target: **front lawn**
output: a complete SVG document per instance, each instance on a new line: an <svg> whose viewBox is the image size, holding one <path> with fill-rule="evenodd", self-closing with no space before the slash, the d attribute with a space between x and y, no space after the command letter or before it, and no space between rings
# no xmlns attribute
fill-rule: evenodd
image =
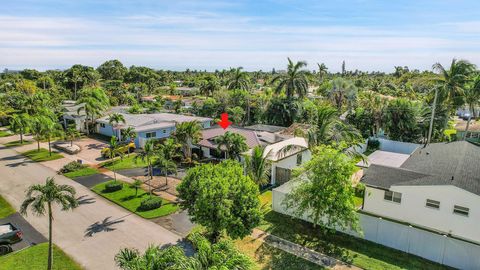
<svg viewBox="0 0 480 270"><path fill-rule="evenodd" d="M118 158L113 161L108 161L101 164L101 166L111 170L115 169L116 170L129 169L138 168L142 168L147 166L147 163L139 158L135 159L136 155L137 154L130 154L130 156L124 156L123 159Z"/></svg>
<svg viewBox="0 0 480 270"><path fill-rule="evenodd" d="M315 270L324 269L323 267L301 258L271 246L259 240L249 237L248 236L240 240L234 242L236 247L244 254L252 258L257 266L253 269L271 269L308 270Z"/></svg>
<svg viewBox="0 0 480 270"><path fill-rule="evenodd" d="M28 141L24 140L22 145L20 140L16 140L18 141L12 141L4 144L4 146L9 147L14 147L18 146L27 145L33 143L32 141Z"/></svg>
<svg viewBox="0 0 480 270"><path fill-rule="evenodd" d="M34 161L39 162L54 160L63 158L63 155L59 154L60 153L52 152L50 156L48 149L40 148L40 152L36 149L31 150L23 153L21 154L29 158Z"/></svg>
<svg viewBox="0 0 480 270"><path fill-rule="evenodd" d="M0 197L0 218L4 218L7 217L12 214L16 212L10 204L1 196Z"/></svg>
<svg viewBox="0 0 480 270"><path fill-rule="evenodd" d="M89 167L87 167L74 171L62 174L65 176L69 178L75 178L84 176L88 176L96 174L100 173L99 172L97 169Z"/></svg>
<svg viewBox="0 0 480 270"><path fill-rule="evenodd" d="M148 192L147 192L142 189L138 189L138 194L139 195L135 196L135 188L130 188L128 183L123 182L124 184L123 189L115 192L105 192L105 185L113 181L113 180L107 182L99 184L93 187L92 190L96 193L125 208L126 209L142 217L147 219L159 217L171 214L177 211L179 207L175 204L166 200L161 199L163 202L161 207L153 210L143 211L139 211L138 207L139 208L141 201L149 196Z"/></svg>
<svg viewBox="0 0 480 270"><path fill-rule="evenodd" d="M47 268L48 243L42 243L13 253L0 257L0 269L31 270L43 270ZM67 255L58 247L54 246L53 249L53 270L80 270L82 269L80 265Z"/></svg>
<svg viewBox="0 0 480 270"><path fill-rule="evenodd" d="M5 137L13 135L10 131L6 130L0 130L0 137Z"/></svg>
<svg viewBox="0 0 480 270"><path fill-rule="evenodd" d="M312 224L298 219L294 219L289 216L271 211L264 215L264 220L259 229L263 230L272 234L307 247L311 249L331 256L365 269L372 269L376 270L385 269L448 269L448 267L432 262L414 255L409 254L381 245L368 241L341 233L327 234L323 234L318 228L314 228Z"/></svg>

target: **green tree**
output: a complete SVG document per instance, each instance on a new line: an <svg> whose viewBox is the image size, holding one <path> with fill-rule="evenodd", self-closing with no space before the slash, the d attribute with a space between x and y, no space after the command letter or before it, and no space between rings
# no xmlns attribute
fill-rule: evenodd
<svg viewBox="0 0 480 270"><path fill-rule="evenodd" d="M124 79L124 77L128 70L119 60L109 60L100 65L97 69L102 78L102 79L107 80L120 80L120 81Z"/></svg>
<svg viewBox="0 0 480 270"><path fill-rule="evenodd" d="M22 145L23 143L23 135L27 132L28 132L31 120L31 118L28 114L24 113L20 114L16 114L11 116L10 123L10 129L14 132L20 135L20 141Z"/></svg>
<svg viewBox="0 0 480 270"><path fill-rule="evenodd" d="M328 98L333 102L339 112L341 112L342 106L346 103L349 110L353 107L353 103L357 100L357 89L355 85L350 81L343 78L337 78L332 81L332 87L327 93Z"/></svg>
<svg viewBox="0 0 480 270"><path fill-rule="evenodd" d="M243 71L243 67L239 67L231 70L232 74L231 78L227 81L227 89L232 90L236 89L243 90L248 90L249 88L249 77L247 72Z"/></svg>
<svg viewBox="0 0 480 270"><path fill-rule="evenodd" d="M301 104L297 100L281 97L275 97L270 100L270 102L264 114L266 119L267 123L273 125L286 126L290 126L296 120L297 116L301 110Z"/></svg>
<svg viewBox="0 0 480 270"><path fill-rule="evenodd" d="M137 156L135 156L135 159L140 159L145 162L147 163L147 167L149 178L149 183L150 181L149 188L149 192L151 196L151 181L153 178L153 169L152 165L155 157L157 153L157 151L155 148L155 141L151 139L147 140L143 148Z"/></svg>
<svg viewBox="0 0 480 270"><path fill-rule="evenodd" d="M313 222L314 226L319 226L325 230L338 228L359 230L358 219L354 199L354 189L352 186L351 176L355 170L355 165L351 158L331 147L325 146L320 146L313 149L312 159L306 163L296 172L296 176L292 179L294 186L291 192L287 195L282 203L286 208L291 210L294 215L298 217L306 216Z"/></svg>
<svg viewBox="0 0 480 270"><path fill-rule="evenodd" d="M40 151L40 142L41 140L46 138L47 133L49 132L48 129L53 126L54 123L51 118L45 115L36 115L32 117L32 118L30 126L30 130L34 138L34 139L37 143L37 150Z"/></svg>
<svg viewBox="0 0 480 270"><path fill-rule="evenodd" d="M133 183L130 184L130 187L135 189L135 197L137 197L138 193L138 189L141 188L141 187L143 183L141 180L135 179Z"/></svg>
<svg viewBox="0 0 480 270"><path fill-rule="evenodd" d="M439 63L434 64L433 67L434 70L439 72L439 76L434 80L442 86L441 90L439 94L439 100L447 102L451 106L451 109L455 109L464 104L464 91L466 84L470 79L470 75L475 71L475 67L476 66L465 60L459 60L453 59L449 69L447 69Z"/></svg>
<svg viewBox="0 0 480 270"><path fill-rule="evenodd" d="M307 63L303 61L300 61L296 63L292 62L290 58L288 58L288 64L286 73L281 73L277 75L273 78L272 83L278 83L275 89L275 91L278 95L284 88L287 98L292 98L295 94L301 98L307 95L308 88L308 81L306 77L306 71L301 69L307 66Z"/></svg>
<svg viewBox="0 0 480 270"><path fill-rule="evenodd" d="M73 146L73 141L81 137L81 135L79 131L77 130L75 125L73 124L74 125L69 125L66 129L64 133L65 137L69 142L70 140L70 145Z"/></svg>
<svg viewBox="0 0 480 270"><path fill-rule="evenodd" d="M76 193L74 188L68 185L60 185L56 184L53 177L48 177L46 181L45 185L36 184L29 187L26 192L26 197L21 206L20 211L23 215L27 215L27 210L30 206L32 212L36 215L41 216L48 214L49 224L49 239L48 260L47 269L51 270L53 263L52 242L53 220L54 220L52 208L52 204L59 204L62 211L70 210L78 206L78 202L75 196Z"/></svg>
<svg viewBox="0 0 480 270"><path fill-rule="evenodd" d="M384 120L387 133L390 139L395 140L409 142L416 142L419 137L418 121L419 111L419 107L413 102L409 100L403 98L400 98L390 101L386 108L385 116L385 120Z"/></svg>
<svg viewBox="0 0 480 270"><path fill-rule="evenodd" d="M268 184L270 176L271 169L271 165L268 158L271 152L266 152L265 147L259 146L255 146L252 150L251 156L246 155L245 160L247 174L256 184L260 186Z"/></svg>
<svg viewBox="0 0 480 270"><path fill-rule="evenodd" d="M212 94L220 89L220 85L217 78L213 75L208 75L201 80L199 89L201 93L208 97L212 95Z"/></svg>
<svg viewBox="0 0 480 270"><path fill-rule="evenodd" d="M176 172L177 168L177 166L175 162L167 156L165 152L160 150L157 153L155 164L162 169L163 172L165 177L165 185L169 186L168 185L168 173L172 171Z"/></svg>
<svg viewBox="0 0 480 270"><path fill-rule="evenodd" d="M116 137L114 136L112 136L110 140L109 147L109 151L108 153L111 160L112 167L114 174L114 179L115 183L117 179L116 176L116 163L114 160L114 158L118 155L122 155L123 153L124 152L120 151L120 145L119 145Z"/></svg>
<svg viewBox="0 0 480 270"><path fill-rule="evenodd" d="M100 116L104 111L108 109L109 105L109 101L108 97L104 91L100 88L85 88L80 92L80 96L78 100L77 99L77 104L81 104L84 103L84 109L87 117L86 122L86 129L88 135L89 133L89 122L94 122L98 116Z"/></svg>
<svg viewBox="0 0 480 270"><path fill-rule="evenodd" d="M119 132L115 132L115 130L117 127L119 123L126 123L125 119L123 115L119 113L113 113L109 115L109 124L111 125L112 129L112 134L115 136L117 136Z"/></svg>
<svg viewBox="0 0 480 270"><path fill-rule="evenodd" d="M134 142L136 137L137 137L137 132L136 132L134 127L130 127L130 126L126 128L121 130L122 137L124 140L125 142L127 139L130 140L132 142ZM129 156L130 152L130 146L128 149L127 155Z"/></svg>
<svg viewBox="0 0 480 270"><path fill-rule="evenodd" d="M181 202L181 207L188 210L188 214L192 217L192 221L207 228L212 242L217 242L223 231L229 236L234 239L244 237L250 234L255 227L259 225L262 218L260 207L258 186L248 177L244 175L243 169L241 165L235 161L227 160L216 165L210 164L203 164L190 169L185 177L177 188Z"/></svg>
<svg viewBox="0 0 480 270"><path fill-rule="evenodd" d="M178 143L182 145L182 149L185 159L190 162L192 158L191 145L195 144L199 142L201 138L201 126L198 121L187 122L177 123L175 131L173 134Z"/></svg>
<svg viewBox="0 0 480 270"><path fill-rule="evenodd" d="M124 270L142 270L165 269L199 270L202 269L228 269L245 270L252 269L253 263L249 257L239 252L235 247L231 240L221 240L220 242L212 244L204 237L198 233L193 233L188 236L187 240L192 243L195 253L193 256L187 256L182 248L178 246L172 246L164 248L157 246L150 246L142 255L138 250L125 248L121 250L115 257L115 261L120 268Z"/></svg>
<svg viewBox="0 0 480 270"><path fill-rule="evenodd" d="M248 150L248 146L246 143L246 138L239 134L228 131L222 135L215 138L215 142L217 146L220 151L225 151L226 157L227 158L240 160L240 155L244 152Z"/></svg>
<svg viewBox="0 0 480 270"><path fill-rule="evenodd" d="M318 69L318 74L320 82L322 82L324 78L324 77L328 75L328 70L327 66L323 63L319 64L320 63L317 63Z"/></svg>
<svg viewBox="0 0 480 270"><path fill-rule="evenodd" d="M245 115L245 110L238 106L235 107L226 109L229 114L229 117L232 122L237 125L240 125Z"/></svg>

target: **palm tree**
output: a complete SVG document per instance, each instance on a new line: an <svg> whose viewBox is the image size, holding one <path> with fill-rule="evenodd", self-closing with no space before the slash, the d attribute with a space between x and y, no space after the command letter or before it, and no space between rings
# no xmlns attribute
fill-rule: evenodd
<svg viewBox="0 0 480 270"><path fill-rule="evenodd" d="M140 186L142 186L143 182L137 179L135 179L133 183L130 184L131 189L132 188L135 188L135 197L137 197L138 193L138 189L142 187Z"/></svg>
<svg viewBox="0 0 480 270"><path fill-rule="evenodd" d="M320 82L323 81L324 75L325 77L328 73L328 69L327 67L324 63L318 64L320 63L317 63L318 69L318 71Z"/></svg>
<svg viewBox="0 0 480 270"><path fill-rule="evenodd" d="M208 75L201 81L199 91L207 97L210 96L216 91L220 89L220 85L217 79L214 75Z"/></svg>
<svg viewBox="0 0 480 270"><path fill-rule="evenodd" d="M112 134L116 136L118 135L118 134L118 132L115 132L115 130L120 122L121 123L125 124L126 123L125 119L123 115L118 113L113 113L109 115L109 123L112 127Z"/></svg>
<svg viewBox="0 0 480 270"><path fill-rule="evenodd" d="M227 89L232 90L236 89L243 90L248 90L249 88L249 77L247 72L243 71L242 72L243 67L237 67L239 68L232 69L231 72L233 73L231 77L227 82Z"/></svg>
<svg viewBox="0 0 480 270"><path fill-rule="evenodd" d="M80 132L76 129L75 125L69 125L65 131L65 133L64 134L66 139L70 141L70 145L72 146L73 144L73 140L80 138L81 136Z"/></svg>
<svg viewBox="0 0 480 270"><path fill-rule="evenodd" d="M177 170L177 166L175 162L167 157L166 153L165 153L162 151L158 151L156 156L157 158L155 163L161 168L164 173L165 177L165 185L169 186L168 185L168 172Z"/></svg>
<svg viewBox="0 0 480 270"><path fill-rule="evenodd" d="M19 134L20 136L20 141L22 145L23 143L23 135L28 131L31 120L30 116L25 113L21 113L23 114L18 114L12 115L12 116L10 120L10 129L14 132Z"/></svg>
<svg viewBox="0 0 480 270"><path fill-rule="evenodd" d="M308 139L308 143L310 147L322 144L327 144L345 142L348 147L357 144L362 138L361 134L353 126L341 121L339 117L336 109L328 105L322 105L317 107L317 114L311 128L308 131L307 137Z"/></svg>
<svg viewBox="0 0 480 270"><path fill-rule="evenodd" d="M300 61L294 64L289 57L288 60L288 66L287 73L282 73L277 75L273 78L272 83L279 82L275 90L278 95L284 88L287 98L292 98L296 94L301 98L307 94L308 88L308 81L306 77L306 71L301 69L307 66L307 63L304 61Z"/></svg>
<svg viewBox="0 0 480 270"><path fill-rule="evenodd" d="M201 133L201 126L198 121L187 122L177 123L175 131L173 135L176 139L178 143L182 144L182 149L184 156L187 161L191 161L192 156L191 149L191 145L198 143L201 139L202 134Z"/></svg>
<svg viewBox="0 0 480 270"><path fill-rule="evenodd" d="M114 136L112 136L109 145L109 156L111 160L112 167L114 174L114 182L116 182L116 168L114 160L115 156L124 154L118 149L120 149L120 145L119 145L116 137Z"/></svg>
<svg viewBox="0 0 480 270"><path fill-rule="evenodd" d="M40 141L45 138L45 134L47 131L48 127L52 125L52 120L48 117L44 115L37 115L32 118L30 126L30 130L33 136L35 141L37 142L37 151L40 151Z"/></svg>
<svg viewBox="0 0 480 270"><path fill-rule="evenodd" d="M240 154L248 150L248 146L247 146L245 137L239 134L228 131L222 135L215 138L215 142L217 143L217 146L220 151L224 150L227 158L240 160Z"/></svg>
<svg viewBox="0 0 480 270"><path fill-rule="evenodd" d="M91 121L93 122L100 115L109 107L109 101L108 97L104 91L100 88L85 88L80 92L80 96L78 100L77 99L77 104L85 103L84 108L80 108L79 110L84 109L86 114L86 129L88 135L89 133L89 126L88 122Z"/></svg>
<svg viewBox="0 0 480 270"><path fill-rule="evenodd" d="M134 141L137 136L137 131L136 133L135 128L129 126L129 127L126 128L121 130L122 136L122 138L128 138L131 142L135 142ZM129 157L130 152L130 148L128 148L127 156L128 155Z"/></svg>
<svg viewBox="0 0 480 270"><path fill-rule="evenodd" d="M270 152L266 152L265 147L259 146L255 146L252 151L251 156L246 156L246 169L247 173L250 177L256 184L260 186L268 184L270 175L271 169L270 163L268 159Z"/></svg>
<svg viewBox="0 0 480 270"><path fill-rule="evenodd" d="M357 89L355 85L350 81L343 78L337 78L332 81L332 87L327 93L328 98L333 102L339 112L341 111L342 106L346 101L349 111L353 107L352 104L357 98Z"/></svg>
<svg viewBox="0 0 480 270"><path fill-rule="evenodd" d="M439 101L447 101L451 104L452 108L450 109L455 109L464 104L464 91L466 83L470 80L469 76L475 71L475 67L476 66L465 60L459 60L453 59L450 66L448 70L443 66L439 63L433 64L433 70L439 71L439 77L434 80L442 86L441 90L439 93Z"/></svg>
<svg viewBox="0 0 480 270"><path fill-rule="evenodd" d="M154 158L156 154L155 144L154 140L147 140L141 152L136 156L135 155L135 159L140 159L145 162L147 163L147 167L150 183L153 178L153 172L152 163ZM151 196L151 185L149 183L149 192Z"/></svg>
<svg viewBox="0 0 480 270"><path fill-rule="evenodd" d="M471 116L468 120L464 134L464 138L465 138L469 129L471 118L476 116L475 108L479 103L480 105L480 76L476 76L472 83L466 88L464 93L465 97L465 102L467 103Z"/></svg>
<svg viewBox="0 0 480 270"><path fill-rule="evenodd" d="M75 196L76 193L74 188L68 185L60 185L56 184L53 177L48 177L46 181L45 185L36 184L29 187L26 192L26 198L21 206L20 211L23 215L27 215L27 210L30 206L33 213L39 216L43 216L47 212L49 220L49 238L48 261L47 269L51 270L53 262L52 253L52 241L53 221L52 204L56 203L60 205L62 211L70 210L78 206L78 202Z"/></svg>
<svg viewBox="0 0 480 270"><path fill-rule="evenodd" d="M62 127L59 123L55 122L50 119L49 121L44 122L43 138L44 137L48 142L49 154L51 157L52 153L51 144L51 140L57 137L61 137L65 135L64 134Z"/></svg>

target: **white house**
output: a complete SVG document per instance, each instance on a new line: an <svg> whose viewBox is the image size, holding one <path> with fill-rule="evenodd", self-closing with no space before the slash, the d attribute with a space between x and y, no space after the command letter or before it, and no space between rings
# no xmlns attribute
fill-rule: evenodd
<svg viewBox="0 0 480 270"><path fill-rule="evenodd" d="M125 123L119 123L117 127L112 127L109 123L109 116L103 117L97 120L97 133L107 136L112 136L114 135L121 139L121 130L129 127L133 127L137 134L137 138L135 140L136 147L143 147L146 141L150 139L160 139L169 137L175 129L176 124L184 122L198 121L203 128L209 128L213 120L210 118L191 116L167 113L143 114L134 114L120 113L125 118Z"/></svg>
<svg viewBox="0 0 480 270"><path fill-rule="evenodd" d="M465 141L431 144L424 148L420 147L401 163L396 166L389 166L373 164L367 169L362 180L366 187L363 209L364 212L392 219L409 224L480 244L480 234L478 227L480 220L480 147Z"/></svg>
<svg viewBox="0 0 480 270"><path fill-rule="evenodd" d="M85 123L86 119L85 103L78 104L77 105L75 101L68 100L64 100L62 104L63 116L62 114L63 124L66 129L69 125L73 125L78 131L82 131L82 132L86 131Z"/></svg>

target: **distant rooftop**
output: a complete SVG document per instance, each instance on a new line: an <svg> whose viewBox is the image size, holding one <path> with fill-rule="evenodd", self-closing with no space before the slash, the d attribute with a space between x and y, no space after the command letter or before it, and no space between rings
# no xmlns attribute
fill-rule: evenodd
<svg viewBox="0 0 480 270"><path fill-rule="evenodd" d="M378 165L393 167L400 167L410 156L411 155L384 151L378 150L368 156L366 164L363 160L357 163L356 165L360 167L368 167L373 164Z"/></svg>
<svg viewBox="0 0 480 270"><path fill-rule="evenodd" d="M209 121L213 120L210 118L191 116L176 114L167 113L145 114L135 114L119 113L125 117L125 124L121 123L119 127L125 126L129 126L134 127L137 132L144 131L155 130L160 128L169 127L173 127L177 123L196 121L202 122ZM109 120L109 116L105 116L97 120L97 122L102 123L108 124Z"/></svg>
<svg viewBox="0 0 480 270"><path fill-rule="evenodd" d="M275 133L279 132L287 128L285 127L271 125L261 124L256 124L254 125L246 126L243 128L258 131L263 131Z"/></svg>

